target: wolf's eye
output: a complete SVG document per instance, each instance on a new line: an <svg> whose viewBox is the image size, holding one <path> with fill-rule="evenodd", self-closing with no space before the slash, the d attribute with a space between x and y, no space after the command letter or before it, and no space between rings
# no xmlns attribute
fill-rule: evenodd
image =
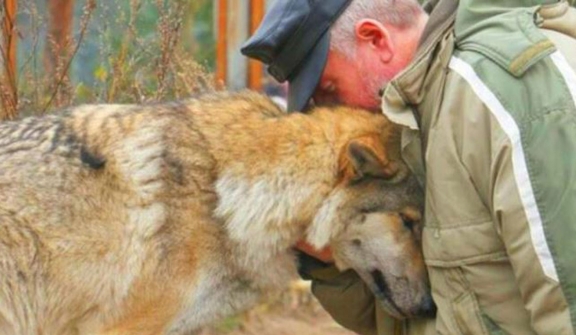
<svg viewBox="0 0 576 335"><path fill-rule="evenodd" d="M360 247L362 243L360 239L353 239L352 242L353 245L357 247Z"/></svg>
<svg viewBox="0 0 576 335"><path fill-rule="evenodd" d="M402 220L404 227L409 230L412 231L414 230L415 223L416 222L405 215L401 214L400 216Z"/></svg>

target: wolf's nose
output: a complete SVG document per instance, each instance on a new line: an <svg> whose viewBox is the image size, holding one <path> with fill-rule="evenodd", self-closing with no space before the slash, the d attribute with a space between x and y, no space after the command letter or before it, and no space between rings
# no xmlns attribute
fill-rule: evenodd
<svg viewBox="0 0 576 335"><path fill-rule="evenodd" d="M437 307L432 298L429 294L424 297L422 304L421 302L419 313L418 311L417 315L419 316L426 317L435 317L437 312Z"/></svg>

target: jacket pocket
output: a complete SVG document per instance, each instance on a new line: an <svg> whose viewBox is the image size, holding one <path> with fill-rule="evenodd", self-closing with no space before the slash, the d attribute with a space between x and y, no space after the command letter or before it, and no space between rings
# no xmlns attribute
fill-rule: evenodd
<svg viewBox="0 0 576 335"><path fill-rule="evenodd" d="M448 227L436 226L425 226L423 230L423 250L427 266L442 267L454 267L506 258L506 253L503 243L496 231L492 221L486 221L478 223L457 225Z"/></svg>
<svg viewBox="0 0 576 335"><path fill-rule="evenodd" d="M462 335L489 335L489 334L483 322L481 312L476 298L472 292L464 292L452 302L453 314L456 326Z"/></svg>
<svg viewBox="0 0 576 335"><path fill-rule="evenodd" d="M437 330L439 334L454 335L479 335L490 334L484 323L475 290L478 283L486 284L495 272L507 258L505 250L492 222L483 220L479 222L431 226L424 227L423 238L423 249L431 283L433 296L438 308ZM491 302L483 301L489 305ZM486 272L481 269L491 270Z"/></svg>

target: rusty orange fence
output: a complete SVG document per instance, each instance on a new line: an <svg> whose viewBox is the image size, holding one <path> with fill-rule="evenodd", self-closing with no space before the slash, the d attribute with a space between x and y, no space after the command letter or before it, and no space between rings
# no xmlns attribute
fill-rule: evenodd
<svg viewBox="0 0 576 335"><path fill-rule="evenodd" d="M262 88L262 63L254 60L250 60L248 68L248 87L252 89L259 90ZM250 5L250 36L255 32L263 17L264 13L265 1L263 0L251 0Z"/></svg>
<svg viewBox="0 0 576 335"><path fill-rule="evenodd" d="M228 50L227 45L227 40L228 4L228 0L218 0L217 17L217 27L216 50L216 79L218 85L225 85L227 76L227 54Z"/></svg>
<svg viewBox="0 0 576 335"><path fill-rule="evenodd" d="M17 4L17 0L2 0L4 8L2 27L2 50L3 54L1 58L4 64L2 64L3 68L2 73L0 77L2 81L2 98L3 104L0 108L0 119L10 119L15 117L17 101L16 80L16 56L17 36L15 28L15 23Z"/></svg>

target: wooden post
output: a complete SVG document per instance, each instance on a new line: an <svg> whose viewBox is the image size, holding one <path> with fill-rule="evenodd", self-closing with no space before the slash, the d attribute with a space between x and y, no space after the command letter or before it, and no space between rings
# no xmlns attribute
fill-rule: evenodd
<svg viewBox="0 0 576 335"><path fill-rule="evenodd" d="M15 25L17 6L17 0L3 0L4 9L4 15L2 25L2 31L3 39L2 44L4 48L2 57L5 61L2 85L1 84L0 98L2 102L0 113L0 120L5 119L13 119L16 115L16 109L18 100L16 83L17 67L16 57L17 37L15 29Z"/></svg>
<svg viewBox="0 0 576 335"><path fill-rule="evenodd" d="M248 75L248 88L256 90L262 90L262 75L263 67L261 62L251 59L249 60ZM250 0L250 35L254 34L260 23L264 15L265 1L263 0Z"/></svg>
<svg viewBox="0 0 576 335"><path fill-rule="evenodd" d="M228 44L227 40L228 6L228 0L217 0L218 3L216 15L217 19L217 34L216 57L216 75L217 87L224 86L226 85L227 71L227 55L228 51L227 44Z"/></svg>
<svg viewBox="0 0 576 335"><path fill-rule="evenodd" d="M50 86L50 90L57 90L56 99L56 106L63 104L64 97L68 97L71 93L71 88L68 84L68 74L63 72L69 70L64 66L68 61L71 56L72 38L72 28L75 0L48 0L48 27L44 57L44 64L46 73L53 81Z"/></svg>

